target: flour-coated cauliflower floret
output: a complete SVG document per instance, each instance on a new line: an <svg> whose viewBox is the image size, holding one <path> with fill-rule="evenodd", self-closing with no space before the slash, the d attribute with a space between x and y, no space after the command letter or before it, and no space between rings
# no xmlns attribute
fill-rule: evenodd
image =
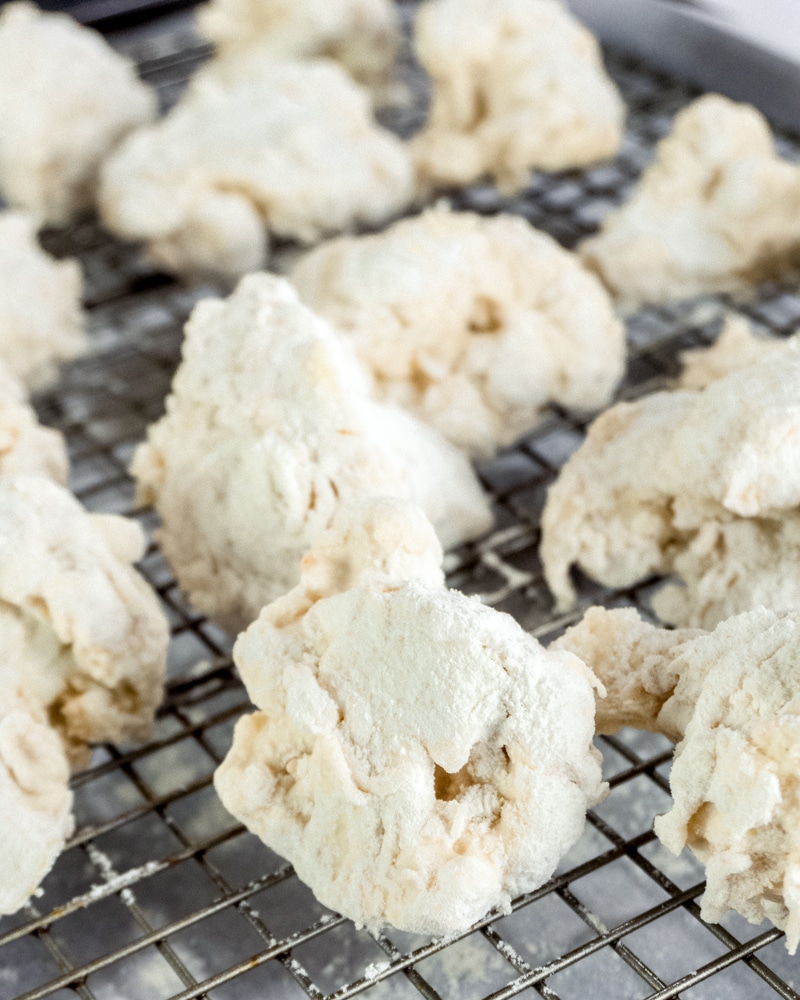
<svg viewBox="0 0 800 1000"><path fill-rule="evenodd" d="M585 166L617 154L623 134L624 106L618 91L604 70L597 40L556 0L431 0L419 10L415 32L416 55L433 80L433 102L428 125L412 144L422 185L463 185L492 174L501 188L512 193L527 185L532 168L553 171Z"/></svg>
<svg viewBox="0 0 800 1000"><path fill-rule="evenodd" d="M718 625L712 633L668 632L642 622L634 612L593 609L554 646L582 657L606 688L609 708L597 707L608 733L629 722L660 732L679 742L670 776L674 808L655 822L655 831L665 845L677 854L687 845L706 866L707 884L701 911L703 918L715 923L731 908L756 925L766 918L787 932L787 947L793 954L800 942L800 790L796 781L800 759L800 611L777 613L763 608L738 615Z"/></svg>
<svg viewBox="0 0 800 1000"><path fill-rule="evenodd" d="M336 239L307 254L291 275L305 303L351 336L357 354L372 374L376 396L405 406L457 445L475 454L489 454L534 426L547 402L588 410L605 406L624 368L624 332L600 283L550 237L533 229L524 219L509 215L486 218L473 214L435 210L397 223L383 234Z"/></svg>
<svg viewBox="0 0 800 1000"><path fill-rule="evenodd" d="M72 794L69 789L69 766L63 745L57 733L40 717L18 707L12 693L12 706L8 705L8 690L4 687L4 703L0 711L0 915L17 911L35 891L62 849L74 826L72 815ZM6 668L0 668L0 675L5 683Z"/></svg>
<svg viewBox="0 0 800 1000"><path fill-rule="evenodd" d="M0 358L28 388L41 388L56 379L59 363L73 358L85 349L82 312L80 304L82 281L79 265L73 260L56 261L40 249L36 239L36 223L31 215L15 211L0 211Z"/></svg>
<svg viewBox="0 0 800 1000"><path fill-rule="evenodd" d="M387 923L428 935L463 931L493 907L508 911L512 897L543 884L582 831L586 810L604 795L593 737L593 678L576 656L548 653L511 618L443 586L438 541L421 511L396 500L341 506L319 548L307 554L300 586L270 606L237 642L233 656L259 711L237 723L233 747L214 779L225 806L292 865L324 904L373 929Z"/></svg>
<svg viewBox="0 0 800 1000"><path fill-rule="evenodd" d="M738 104L718 95L707 95L695 101L676 116L672 132L657 146L655 161L646 171L630 200L604 220L599 234L583 242L581 252L627 308L643 302L664 302L705 293L734 289L763 279L800 260L800 166L782 160L776 153L770 128L761 114L749 105Z"/></svg>
<svg viewBox="0 0 800 1000"><path fill-rule="evenodd" d="M32 4L21 2L7 5L0 14L0 192L9 203L29 209L41 222L66 223L76 212L93 206L100 162L124 135L155 116L157 103L154 92L137 78L132 61L110 49L99 33L83 27L66 14L41 12Z"/></svg>
<svg viewBox="0 0 800 1000"><path fill-rule="evenodd" d="M212 273L232 278L264 266L269 232L306 242L363 223L377 224L403 208L411 198L413 182L409 156L400 141L372 121L368 96L337 64L323 59L247 62L250 73L212 63L197 74L183 97L163 120L130 136L102 168L101 207L105 223L118 235L147 241L152 259L170 271Z"/></svg>
<svg viewBox="0 0 800 1000"><path fill-rule="evenodd" d="M342 64L363 85L381 87L389 81L396 56L400 38L397 9L393 0L254 0L213 0L200 9L197 21L201 33L216 45L217 58L232 64L252 58L260 60L327 56Z"/></svg>
<svg viewBox="0 0 800 1000"><path fill-rule="evenodd" d="M23 687L22 700L32 711L38 709L60 734L73 761L85 761L89 742L140 740L149 736L155 710L161 699L166 664L167 624L154 593L130 565L144 552L144 536L136 523L114 515L88 514L65 489L41 477L9 476L0 479L0 676L13 678L2 689L8 691L16 676Z"/></svg>
<svg viewBox="0 0 800 1000"><path fill-rule="evenodd" d="M18 474L42 475L62 484L66 484L68 473L68 459L65 440L59 431L40 425L35 413L28 403L24 388L1 360L0 363L0 475Z"/></svg>
<svg viewBox="0 0 800 1000"><path fill-rule="evenodd" d="M366 376L340 334L302 305L289 282L264 273L245 277L228 301L206 300L197 305L186 328L182 364L176 375L164 418L149 429L147 442L138 449L133 465L142 500L155 503L164 524L160 537L164 552L194 604L234 632L248 626L264 606L297 584L301 557L330 521L340 502L365 496L398 496L416 501L431 518L445 546L482 533L492 524L487 502L465 457L430 428L398 408L371 400Z"/></svg>
<svg viewBox="0 0 800 1000"><path fill-rule="evenodd" d="M679 740L683 730L670 729L660 715L665 702L673 694L678 679L672 664L683 644L705 633L694 629L666 630L647 623L632 609L622 609L611 612L601 607L588 608L580 623L567 630L564 635L549 646L551 651L565 650L575 654L592 670L602 686L596 707L596 731L600 734L613 734L625 726L664 733L674 740Z"/></svg>
<svg viewBox="0 0 800 1000"><path fill-rule="evenodd" d="M763 604L778 610L800 606L800 385L800 351L773 352L749 368L732 374L701 391L664 392L610 408L591 427L586 441L568 461L549 493L543 517L542 554L547 581L563 608L576 598L568 570L574 563L605 585L625 588L654 573L676 574L686 587L668 586L657 594L653 607L665 622L709 628L730 615Z"/></svg>
<svg viewBox="0 0 800 1000"><path fill-rule="evenodd" d="M744 317L732 315L726 318L723 328L714 344L709 347L692 349L679 353L683 369L677 384L680 388L700 389L732 373L753 365L772 352L798 349L798 335L787 338L755 336L749 323Z"/></svg>

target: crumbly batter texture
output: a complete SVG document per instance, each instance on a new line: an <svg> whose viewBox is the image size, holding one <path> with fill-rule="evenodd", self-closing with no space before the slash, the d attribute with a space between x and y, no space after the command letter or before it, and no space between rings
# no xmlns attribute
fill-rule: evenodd
<svg viewBox="0 0 800 1000"><path fill-rule="evenodd" d="M787 347L698 391L659 392L634 403L620 403L604 413L591 426L586 441L569 460L549 492L543 518L542 559L547 580L562 609L572 605L576 594L568 571L574 564L608 587L625 588L653 574L674 574L684 583L661 588L652 604L662 621L690 627L710 628L732 615L762 605L779 610L800 607L800 352Z"/></svg>
<svg viewBox="0 0 800 1000"><path fill-rule="evenodd" d="M182 363L175 377L165 417L149 429L147 442L138 448L132 467L142 501L155 503L164 524L159 540L183 588L196 606L234 633L251 624L264 606L297 584L301 557L329 524L340 502L367 496L397 496L417 502L431 519L444 545L451 546L482 533L492 525L488 503L466 458L433 430L400 409L371 399L367 377L342 336L302 304L289 282L264 273L245 277L229 299L200 301L187 324Z"/></svg>
<svg viewBox="0 0 800 1000"><path fill-rule="evenodd" d="M418 59L433 81L433 102L428 125L412 144L422 187L465 185L485 175L491 175L503 191L512 193L526 187L532 169L552 171L582 167L616 155L622 140L625 112L621 96L605 72L597 40L556 0L431 0L420 8L415 27L415 46Z"/></svg>
<svg viewBox="0 0 800 1000"><path fill-rule="evenodd" d="M392 0L313 0L213 0L199 9L197 21L199 32L216 45L217 59L235 61L252 58L267 60L292 58L303 59L325 56L336 60L359 82L366 86L382 88L390 81L400 39L397 8Z"/></svg>
<svg viewBox="0 0 800 1000"><path fill-rule="evenodd" d="M163 120L130 136L103 167L100 202L105 224L119 236L146 241L153 261L170 271L235 278L265 265L269 232L310 244L323 235L347 230L356 224L379 224L404 208L413 196L413 172L406 146L372 120L368 95L336 64L328 60L247 60L240 68L235 61L213 62L196 74L183 97Z"/></svg>
<svg viewBox="0 0 800 1000"><path fill-rule="evenodd" d="M155 594L130 565L144 553L144 536L136 523L114 515L88 514L67 490L41 477L0 476L0 621L0 672L21 678L23 702L36 708L59 733L73 762L82 764L88 757L87 743L147 739L161 697L166 668L167 624Z"/></svg>
<svg viewBox="0 0 800 1000"><path fill-rule="evenodd" d="M42 426L28 402L24 388L5 365L0 361L0 475L24 474L45 476L61 484L66 484L69 469L66 444L61 433L54 429Z"/></svg>
<svg viewBox="0 0 800 1000"><path fill-rule="evenodd" d="M679 741L670 777L674 805L669 813L656 819L655 830L661 841L677 855L687 844L706 867L707 886L702 901L702 918L714 923L733 909L755 925L766 919L786 931L786 946L793 955L800 941L800 793L796 779L800 760L800 688L797 665L800 654L800 614L796 611L778 613L762 608L729 618L711 633L665 632L640 620L634 611L612 611L596 608L553 646L578 654L606 685L608 702L619 697L618 706L604 712L606 732L637 717L649 727Z"/></svg>
<svg viewBox="0 0 800 1000"><path fill-rule="evenodd" d="M789 338L758 336L754 333L749 322L742 316L728 315L718 338L710 347L687 350L679 353L683 368L677 384L679 388L702 389L711 383L754 364L770 353L789 349L796 350L799 338L797 334Z"/></svg>
<svg viewBox="0 0 800 1000"><path fill-rule="evenodd" d="M409 409L459 447L482 457L511 442L538 423L543 407L551 400L571 409L594 410L607 405L624 368L624 331L601 284L567 251L519 217L504 215L490 218L435 209L415 218L402 220L381 234L338 238L308 253L290 275L304 302L350 336L358 356L372 374L375 395Z"/></svg>
<svg viewBox="0 0 800 1000"><path fill-rule="evenodd" d="M768 123L755 108L717 95L705 95L677 114L671 133L658 144L654 163L648 168L630 200L606 218L598 235L585 240L580 249L585 261L597 271L625 308L634 308L642 302L661 303L711 292L734 290L766 279L800 263L800 167L778 157Z"/></svg>
<svg viewBox="0 0 800 1000"><path fill-rule="evenodd" d="M401 501L379 500L341 506L329 530L305 557L300 585L270 606L235 644L234 659L259 711L238 721L231 751L214 777L224 805L272 848L289 859L322 903L373 929L388 923L405 930L436 935L463 931L493 907L508 912L512 898L543 883L582 831L586 810L605 795L593 740L593 678L575 655L547 652L511 618L444 586L437 538L421 511Z"/></svg>
<svg viewBox="0 0 800 1000"><path fill-rule="evenodd" d="M42 477L0 475L0 691L0 815L0 914L15 912L33 894L73 831L72 794L69 789L69 766L87 763L91 742L147 739L161 694L166 670L167 624L154 593L129 565L144 553L144 538L137 524L113 515L88 514L66 490Z"/></svg>
<svg viewBox="0 0 800 1000"><path fill-rule="evenodd" d="M0 211L0 358L17 378L29 388L38 389L45 387L56 379L60 363L74 358L86 349L81 301L82 281L79 265L73 260L56 261L40 249L36 239L36 222L30 214L14 211Z"/></svg>
<svg viewBox="0 0 800 1000"><path fill-rule="evenodd" d="M40 222L63 224L80 211L94 206L99 164L123 136L156 116L157 104L154 92L138 79L132 61L114 51L96 31L80 26L74 19L62 13L42 13L32 3L16 2L4 6L0 15L0 193L10 204L30 210Z"/></svg>
<svg viewBox="0 0 800 1000"><path fill-rule="evenodd" d="M0 825L0 915L14 913L31 897L53 864L73 830L72 803L73 797L69 787L69 766L63 745L57 733L42 718L42 713L30 711L16 704L12 688L11 705L5 704L0 709L0 810L2 814ZM24 675L20 675L16 681L24 687ZM7 670L4 666L0 672L5 682ZM9 698L4 686L4 703Z"/></svg>

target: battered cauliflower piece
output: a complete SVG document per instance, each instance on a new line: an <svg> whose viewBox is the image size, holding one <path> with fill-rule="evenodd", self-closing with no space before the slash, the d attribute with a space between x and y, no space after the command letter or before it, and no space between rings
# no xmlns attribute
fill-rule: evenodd
<svg viewBox="0 0 800 1000"><path fill-rule="evenodd" d="M717 95L705 95L677 114L671 133L658 144L656 156L630 200L604 220L598 235L585 240L580 249L585 261L597 271L625 308L634 308L642 302L661 303L711 292L733 290L770 278L800 261L800 167L778 157L768 123L755 108Z"/></svg>
<svg viewBox="0 0 800 1000"><path fill-rule="evenodd" d="M14 211L0 211L0 357L15 376L32 389L42 389L57 378L59 363L72 359L84 351L86 346L81 300L82 280L79 265L73 260L56 261L41 250L36 240L36 223L31 215ZM4 97L0 91L0 107Z"/></svg>
<svg viewBox="0 0 800 1000"><path fill-rule="evenodd" d="M600 283L550 237L533 229L524 219L508 215L485 218L474 214L432 210L419 217L400 221L383 234L336 239L307 254L290 276L306 303L350 336L358 356L372 373L375 395L409 409L459 447L482 457L511 442L537 423L547 402L590 411L606 406L624 368L624 332Z"/></svg>
<svg viewBox="0 0 800 1000"><path fill-rule="evenodd" d="M137 450L132 467L142 501L155 503L162 519L161 546L194 605L235 633L252 623L264 606L296 585L302 555L329 524L340 502L366 496L397 496L415 501L428 513L445 545L450 546L488 530L492 520L487 501L465 457L434 431L400 409L374 401L369 395L367 378L342 337L300 303L295 289L286 281L265 273L245 277L229 300L204 300L197 305L186 327L182 362L174 381L165 416L149 429L147 441Z"/></svg>
<svg viewBox="0 0 800 1000"><path fill-rule="evenodd" d="M614 731L615 714L621 726L631 720L679 741L670 777L674 806L654 822L660 840L677 855L687 844L706 867L707 885L700 912L705 920L716 923L731 908L756 925L766 919L785 931L787 948L793 955L800 941L800 792L796 778L800 764L800 683L796 666L800 657L800 612L777 613L763 608L729 618L711 633L667 632L642 622L634 612L594 609L551 648L580 655L608 689L607 701L619 698L620 709L605 712L605 731Z"/></svg>
<svg viewBox="0 0 800 1000"><path fill-rule="evenodd" d="M130 565L144 553L144 536L136 523L114 515L88 514L65 489L42 477L1 476L0 483L0 670L3 691L19 691L26 706L59 732L72 763L84 763L88 758L88 742L142 740L150 734L153 717L161 698L166 666L167 624L154 593Z"/></svg>
<svg viewBox="0 0 800 1000"><path fill-rule="evenodd" d="M747 320L740 316L728 316L721 332L712 346L684 351L679 355L684 368L677 384L679 388L700 389L736 371L744 369L756 363L770 353L797 349L799 337L796 333L790 339L756 336Z"/></svg>
<svg viewBox="0 0 800 1000"><path fill-rule="evenodd" d="M65 484L68 476L68 459L65 441L59 431L40 425L32 408L27 404L25 390L4 364L0 361L0 475L24 474L45 476L61 484Z"/></svg>
<svg viewBox="0 0 800 1000"><path fill-rule="evenodd" d="M606 586L628 587L652 574L674 574L685 583L662 588L652 605L663 621L685 626L709 628L734 614L763 604L777 610L800 607L800 358L800 352L788 349L771 353L750 368L729 375L701 391L664 392L610 408L594 422L584 443L565 465L549 493L543 517L542 556L546 578L562 609L571 606L576 595L568 572L573 563Z"/></svg>
<svg viewBox="0 0 800 1000"><path fill-rule="evenodd" d="M243 59L254 58L261 60L326 56L337 61L359 82L366 86L383 88L390 80L400 41L398 12L393 0L254 0L213 0L199 9L197 23L201 34L215 44L217 57L233 64Z"/></svg>
<svg viewBox="0 0 800 1000"><path fill-rule="evenodd" d="M81 26L66 14L41 12L31 3L17 2L6 5L0 14L0 192L10 204L31 210L40 222L63 224L78 212L94 205L98 170L102 160L125 134L156 116L157 104L154 92L137 78L133 63L110 48L99 33Z"/></svg>
<svg viewBox="0 0 800 1000"><path fill-rule="evenodd" d="M69 788L69 766L64 748L58 734L36 713L3 704L0 710L0 845L0 915L14 913L29 899L52 866L74 828L72 813L72 794ZM5 681L8 670L6 664L0 670L4 683L4 702L8 697ZM15 680L22 685L25 679L21 676ZM11 688L11 703L16 702Z"/></svg>
<svg viewBox="0 0 800 1000"><path fill-rule="evenodd" d="M422 186L464 185L491 174L504 192L513 193L526 187L532 169L554 171L582 167L616 155L622 140L625 111L621 96L604 70L599 46L593 36L556 0L429 0L418 12L414 41L418 58L433 80L433 101L429 123L412 144Z"/></svg>
<svg viewBox="0 0 800 1000"><path fill-rule="evenodd" d="M605 795L593 738L593 678L576 656L546 651L511 618L444 586L437 538L421 511L402 501L376 500L340 506L331 527L305 557L300 585L270 606L236 643L233 657L259 711L238 721L231 751L214 777L224 805L274 850L288 858L322 903L373 929L388 923L407 931L437 935L463 931L494 907L508 913L512 898L545 882L583 829L585 811Z"/></svg>
<svg viewBox="0 0 800 1000"><path fill-rule="evenodd" d="M236 70L236 64L210 65L195 76L184 96L163 120L130 136L103 166L100 200L103 218L110 230L123 237L147 241L153 261L171 272L210 274L232 279L263 266L268 252L268 232L307 243L361 223L379 224L406 206L413 194L413 169L404 144L372 121L368 96L336 63L321 60L247 61L247 72Z"/></svg>

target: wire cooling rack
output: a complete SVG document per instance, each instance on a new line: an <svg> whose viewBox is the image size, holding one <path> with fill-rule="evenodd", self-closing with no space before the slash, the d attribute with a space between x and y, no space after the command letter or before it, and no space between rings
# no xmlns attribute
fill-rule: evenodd
<svg viewBox="0 0 800 1000"><path fill-rule="evenodd" d="M391 931L375 936L321 907L288 866L224 812L212 789L212 774L229 747L233 725L249 704L229 660L231 639L186 604L158 548L151 545L140 569L158 592L172 626L168 693L148 746L105 746L95 751L90 768L74 777L77 830L37 897L16 915L0 920L0 997L114 1000L295 1000L338 1000L364 994L372 1000L499 1000L519 996L566 1000L627 1000L686 997L696 1000L753 1000L800 997L800 961L786 956L781 933L768 925L753 927L734 915L710 927L698 917L703 871L688 853L674 859L655 840L651 820L669 807L670 746L664 738L630 731L598 740L612 794L589 815L584 835L547 884L515 901L511 915L490 914L470 933L443 941ZM133 248L120 246L89 223L45 237L51 251L78 256L84 265L93 354L67 368L56 390L36 400L41 419L66 433L72 461L71 487L89 509L128 514L152 531L157 519L151 510L137 508L127 465L148 424L159 416L179 355L182 325L195 301L215 288L186 289L152 271ZM496 511L496 530L487 539L448 555L449 583L512 615L545 642L581 614L556 618L538 561L538 525L546 488L583 436L586 423L554 409L532 434L479 469ZM616 162L585 172L533 177L527 192L509 202L485 185L452 195L453 206L485 212L517 211L570 247L623 199L677 110L695 95L689 88L611 52L608 63L631 109L625 146ZM713 341L725 307L732 305L779 336L800 325L800 293L774 284L743 301L714 298L640 312L629 320L630 364L621 395L628 398L666 386L677 371L677 351ZM169 104L204 51L183 21L143 38L122 39ZM633 605L646 612L656 580L614 594L584 582L582 604ZM424 91L413 106L388 114L390 124L407 134L424 115ZM800 146L784 135L781 152L798 159ZM420 80L407 65L407 79Z"/></svg>

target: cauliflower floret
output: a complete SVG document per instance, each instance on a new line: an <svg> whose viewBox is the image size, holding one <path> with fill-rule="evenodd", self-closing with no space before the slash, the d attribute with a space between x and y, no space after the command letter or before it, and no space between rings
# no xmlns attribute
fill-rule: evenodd
<svg viewBox="0 0 800 1000"><path fill-rule="evenodd" d="M233 65L243 59L261 60L326 56L342 64L357 81L365 85L381 88L389 82L400 40L397 9L393 0L240 0L213 0L200 9L197 20L199 31L215 45L218 57Z"/></svg>
<svg viewBox="0 0 800 1000"><path fill-rule="evenodd" d="M73 260L56 261L40 249L36 240L36 223L31 215L14 211L0 211L0 356L13 374L29 388L43 388L57 378L59 363L72 359L83 351L86 345L80 301L82 282L79 265Z"/></svg>
<svg viewBox="0 0 800 1000"><path fill-rule="evenodd" d="M611 732L628 723L661 732L679 742L669 780L674 801L671 811L655 820L655 831L662 842L677 854L687 845L706 866L707 884L700 915L715 923L731 908L756 925L766 919L786 931L787 947L794 954L800 940L800 788L796 779L800 762L800 684L797 667L800 650L800 616L796 610L779 614L763 608L735 616L717 626L712 633L668 632L642 622L634 612L593 609L550 648L578 654L605 684L609 708L597 707L604 731Z"/></svg>
<svg viewBox="0 0 800 1000"><path fill-rule="evenodd" d="M612 407L594 422L583 445L569 460L549 492L543 518L542 556L547 581L563 609L576 599L568 568L575 563L606 586L628 587L654 573L676 574L686 586L665 586L652 603L661 620L686 626L710 628L723 619L761 604L779 610L800 606L800 403L800 351L788 349L770 353L751 368L731 374L701 391L664 392Z"/></svg>
<svg viewBox="0 0 800 1000"><path fill-rule="evenodd" d="M157 104L154 92L137 78L132 61L114 52L97 32L83 27L66 14L41 12L31 3L17 2L6 5L0 14L0 191L9 203L29 209L41 222L64 223L79 211L93 206L100 162L125 134L156 116Z"/></svg>
<svg viewBox="0 0 800 1000"><path fill-rule="evenodd" d="M585 166L617 154L623 135L624 103L604 69L597 40L556 0L431 0L420 9L415 30L416 55L433 80L433 102L429 124L412 145L422 185L464 185L489 173L504 191L513 192L527 186L531 169L554 171Z"/></svg>
<svg viewBox="0 0 800 1000"><path fill-rule="evenodd" d="M487 502L465 457L432 430L398 408L371 400L366 377L344 340L325 322L302 305L289 282L264 273L245 277L228 301L208 300L199 303L187 324L182 363L174 380L166 416L149 429L147 442L138 449L132 467L142 500L155 503L162 518L161 545L193 603L235 633L252 622L263 606L297 584L301 556L328 525L340 501L366 496L390 495L413 499L426 511L447 546L484 532L492 524Z"/></svg>
<svg viewBox="0 0 800 1000"><path fill-rule="evenodd" d="M4 363L0 361L0 475L20 474L45 476L61 484L66 484L68 473L68 459L65 442L62 435L57 430L40 425L33 410L27 403L25 390Z"/></svg>
<svg viewBox="0 0 800 1000"><path fill-rule="evenodd" d="M57 733L43 720L41 712L32 713L17 706L12 689L10 706L8 702L8 689L4 687L4 703L0 705L0 855L0 914L14 913L29 899L52 866L74 828L72 813L72 794L69 788L69 766L63 745ZM21 676L17 679L22 685L25 679Z"/></svg>
<svg viewBox="0 0 800 1000"><path fill-rule="evenodd" d="M582 831L586 810L605 795L593 739L593 678L576 656L547 652L511 618L443 586L438 541L421 511L402 501L375 500L340 506L329 529L305 558L299 587L268 607L235 645L234 659L259 711L238 722L232 749L215 775L215 785L226 807L275 850L287 857L324 904L373 929L387 923L421 934L462 932L492 908L508 911L513 897L542 885Z"/></svg>
<svg viewBox="0 0 800 1000"><path fill-rule="evenodd" d="M139 525L114 515L88 514L67 490L41 477L0 476L0 673L3 691L22 687L25 705L37 707L61 736L74 763L86 761L88 742L142 740L149 735L165 677L168 628L156 596L129 564L142 556L145 541Z"/></svg>
<svg viewBox="0 0 800 1000"><path fill-rule="evenodd" d="M433 210L398 223L382 234L336 239L307 254L290 276L306 303L351 337L357 354L372 374L375 395L411 410L459 447L477 455L488 455L534 426L548 401L580 409L597 409L607 404L624 366L624 332L600 283L580 266L575 257L517 216L480 217L474 214Z"/></svg>
<svg viewBox="0 0 800 1000"><path fill-rule="evenodd" d="M232 278L264 266L270 233L311 243L324 234L345 230L357 223L377 224L403 208L411 199L413 184L411 161L402 143L372 121L367 94L333 62L321 60L247 61L248 72L212 63L197 74L183 97L163 120L130 136L103 166L100 198L102 214L110 229L121 236L148 241L151 258L169 271L214 274Z"/></svg>
<svg viewBox="0 0 800 1000"><path fill-rule="evenodd" d="M730 290L760 281L800 261L800 166L783 160L776 154L771 130L762 115L749 105L737 104L716 94L701 97L677 115L671 134L659 143L655 158L630 200L604 220L599 234L585 241L580 248L585 261L597 270L624 307L633 308L643 302L664 302L709 292Z"/></svg>
<svg viewBox="0 0 800 1000"><path fill-rule="evenodd" d="M798 335L787 338L756 336L747 320L742 316L731 315L726 318L723 328L714 344L710 347L693 349L681 352L680 357L683 369L677 384L679 388L700 389L736 371L748 368L772 352L790 349L797 350Z"/></svg>
<svg viewBox="0 0 800 1000"><path fill-rule="evenodd" d="M138 525L113 515L88 514L66 490L42 477L4 475L0 477L0 691L0 913L13 913L29 898L51 866L73 829L68 765L87 762L90 742L147 738L161 694L166 667L167 625L155 595L129 564L143 553L144 540Z"/></svg>

